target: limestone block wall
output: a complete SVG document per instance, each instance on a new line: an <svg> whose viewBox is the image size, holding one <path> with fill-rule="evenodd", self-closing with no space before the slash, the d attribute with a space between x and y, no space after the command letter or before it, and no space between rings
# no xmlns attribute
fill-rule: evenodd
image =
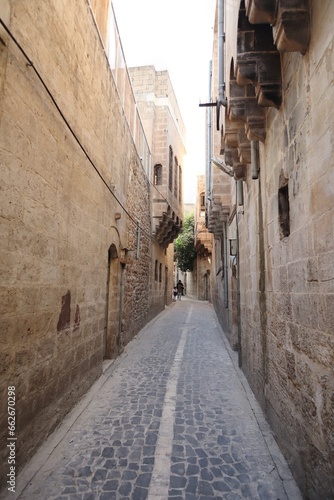
<svg viewBox="0 0 334 500"><path fill-rule="evenodd" d="M333 341L334 323L333 309L334 301L334 230L333 222L334 208L334 122L332 110L333 94L333 38L334 4L327 0L320 5L312 1L311 42L307 54L281 54L283 103L279 110L268 109L265 143L260 145L260 180L252 180L249 171L244 186L244 213L240 218L240 249L242 355L243 368L257 396L265 409L282 448L305 497L311 499L328 499L334 496L333 383L334 345Z"/></svg>
<svg viewBox="0 0 334 500"><path fill-rule="evenodd" d="M149 318L152 318L162 310L165 305L170 305L172 301L173 277L173 264L174 250L173 245L169 245L165 252L159 245L155 245L152 250L149 291Z"/></svg>
<svg viewBox="0 0 334 500"><path fill-rule="evenodd" d="M7 386L15 386L17 415L17 468L21 467L73 406L101 372L103 357L117 354L149 318L149 281L151 250L151 230L149 186L127 125L107 59L87 0L39 2L14 0L1 2L0 15L33 63L32 67L8 34L1 27L0 56L0 184L1 236L0 241L1 383L1 444L6 438ZM7 473L6 447L1 445L1 488ZM141 228L139 252L136 260L138 224ZM38 70L45 87L32 68ZM63 114L55 107L52 97Z"/></svg>
<svg viewBox="0 0 334 500"><path fill-rule="evenodd" d="M152 231L155 236L151 250L151 260L149 300L149 318L153 316L162 310L165 305L171 302L173 282L173 245L171 241L165 249L155 242L160 229L166 234L168 229L167 224L180 228L182 223L182 195L183 187L180 181L180 170L175 171L175 156L182 170L184 151L184 126L169 76L167 71L156 71L154 66L130 67L129 72L142 121L152 154L152 166L150 178L151 186L152 218ZM173 152L172 192L169 188L169 160L170 146ZM154 175L154 165L161 165L161 177L156 185ZM169 222L162 222L168 213Z"/></svg>

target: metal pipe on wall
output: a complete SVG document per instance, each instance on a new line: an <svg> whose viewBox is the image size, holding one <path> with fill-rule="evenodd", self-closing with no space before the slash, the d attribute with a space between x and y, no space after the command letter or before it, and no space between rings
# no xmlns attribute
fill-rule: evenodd
<svg viewBox="0 0 334 500"><path fill-rule="evenodd" d="M236 227L237 261L237 310L238 332L238 365L241 369L242 365L242 338L241 317L241 308L240 285L240 257L239 234L239 229L238 212L238 208L236 211ZM238 190L236 185L236 190L237 198L236 203L238 207L238 197Z"/></svg>
<svg viewBox="0 0 334 500"><path fill-rule="evenodd" d="M224 60L224 43L225 39L224 26L224 0L219 0L218 3L218 98L219 104L226 106L225 89Z"/></svg>
<svg viewBox="0 0 334 500"><path fill-rule="evenodd" d="M259 169L260 171L259 160L259 142L257 141L251 141L251 173L252 179L258 179Z"/></svg>
<svg viewBox="0 0 334 500"><path fill-rule="evenodd" d="M206 200L211 201L211 155L212 131L212 108L209 106L207 109L207 159L206 182ZM209 66L209 101L211 100L212 84L212 61L210 61Z"/></svg>
<svg viewBox="0 0 334 500"><path fill-rule="evenodd" d="M224 307L228 309L228 255L227 240L228 242L227 235L227 224L225 221L223 224L223 235L224 255Z"/></svg>
<svg viewBox="0 0 334 500"><path fill-rule="evenodd" d="M240 178L237 182L237 194L238 206L243 206L244 202L243 195L243 180L241 179Z"/></svg>

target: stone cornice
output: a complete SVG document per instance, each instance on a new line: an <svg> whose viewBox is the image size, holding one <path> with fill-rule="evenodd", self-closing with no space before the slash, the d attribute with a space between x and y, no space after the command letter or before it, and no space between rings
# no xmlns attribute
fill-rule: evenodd
<svg viewBox="0 0 334 500"><path fill-rule="evenodd" d="M290 52L301 52L303 55L307 51L310 39L310 0L245 0L246 14L251 24L260 24L265 23L271 25L273 30L273 39L279 51Z"/></svg>
<svg viewBox="0 0 334 500"><path fill-rule="evenodd" d="M236 80L239 85L245 85L252 84L255 89L255 93L258 104L265 107L274 107L279 108L282 100L281 83L281 73L280 54L275 46L273 41L272 30L269 25L256 25L249 23L246 14L245 9L241 8L239 14L237 45Z"/></svg>

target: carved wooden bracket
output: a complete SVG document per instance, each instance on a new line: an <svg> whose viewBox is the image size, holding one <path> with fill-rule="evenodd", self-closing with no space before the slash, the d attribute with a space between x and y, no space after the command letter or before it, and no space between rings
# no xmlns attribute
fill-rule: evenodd
<svg viewBox="0 0 334 500"><path fill-rule="evenodd" d="M305 54L308 48L311 34L310 25L310 11L309 0L294 0L293 2L285 0L280 0L275 22L273 29L274 41L280 51L292 52L297 51Z"/></svg>
<svg viewBox="0 0 334 500"><path fill-rule="evenodd" d="M251 140L255 140L264 142L265 138L265 128L266 124L265 119L265 109L258 104L256 96L256 88L252 85L240 85L234 80L230 80L230 96L228 114L230 120L233 121L242 120L245 124L246 135L249 141Z"/></svg>
<svg viewBox="0 0 334 500"><path fill-rule="evenodd" d="M182 228L182 222L168 206L166 211L162 212L159 216L152 217L159 223L152 226L155 227L154 235L157 241L163 248L167 248L167 247L178 235Z"/></svg>
<svg viewBox="0 0 334 500"><path fill-rule="evenodd" d="M220 238L223 230L223 223L227 221L229 216L230 209L230 205L224 205L221 200L220 196L215 196L210 205L210 209L208 215L208 231L214 234L216 238Z"/></svg>
<svg viewBox="0 0 334 500"><path fill-rule="evenodd" d="M236 76L237 83L241 85L253 84L255 88L256 98L259 105L267 107L274 107L279 108L282 100L280 55L273 42L272 29L269 25L255 25L248 22L245 9L241 7L239 14L237 49Z"/></svg>
<svg viewBox="0 0 334 500"><path fill-rule="evenodd" d="M279 51L294 52L301 52L303 55L307 51L310 39L310 0L245 0L246 14L252 24L259 24L264 23L272 25L274 41Z"/></svg>
<svg viewBox="0 0 334 500"><path fill-rule="evenodd" d="M235 179L246 178L247 166L251 161L250 143L246 136L244 123L240 122L231 122L227 118L225 122L226 130L224 136L224 146L225 160L226 164L232 166Z"/></svg>
<svg viewBox="0 0 334 500"><path fill-rule="evenodd" d="M223 137L225 160L227 164L233 167L234 175L235 179L244 179L246 175L246 165L251 164L251 153L250 140L264 141L265 137L265 108L258 105L255 94L255 89L253 85L238 85L235 79L230 79L230 93L229 106L227 110L227 116L225 120L225 127L223 133Z"/></svg>
<svg viewBox="0 0 334 500"><path fill-rule="evenodd" d="M266 23L267 24L273 24L275 18L276 0L245 0L246 14L250 22L254 24Z"/></svg>
<svg viewBox="0 0 334 500"><path fill-rule="evenodd" d="M247 165L251 163L250 154L250 141L260 141L264 142L266 134L266 107L280 108L282 97L280 51L299 51L303 53L307 50L310 37L310 13L309 0L247 0L241 2L238 25L237 54L236 68L235 75L232 67L229 84L230 88L230 93L224 131L222 131L222 149L221 154L225 154L225 162L233 168L235 179L244 179L247 171Z"/></svg>

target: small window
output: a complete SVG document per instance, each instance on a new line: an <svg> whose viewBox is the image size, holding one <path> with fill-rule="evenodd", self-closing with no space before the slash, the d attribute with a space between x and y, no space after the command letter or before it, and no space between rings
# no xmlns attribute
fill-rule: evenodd
<svg viewBox="0 0 334 500"><path fill-rule="evenodd" d="M200 210L199 214L201 218L205 217L205 193L203 192L201 193L200 194Z"/></svg>
<svg viewBox="0 0 334 500"><path fill-rule="evenodd" d="M178 161L176 156L175 155L174 162L174 195L177 200L178 190Z"/></svg>
<svg viewBox="0 0 334 500"><path fill-rule="evenodd" d="M182 169L180 165L179 166L179 201L181 204L182 200Z"/></svg>
<svg viewBox="0 0 334 500"><path fill-rule="evenodd" d="M155 281L158 281L158 262L156 259L155 264L155 273L154 275Z"/></svg>
<svg viewBox="0 0 334 500"><path fill-rule="evenodd" d="M172 193L173 185L173 150L171 146L169 146L169 189Z"/></svg>
<svg viewBox="0 0 334 500"><path fill-rule="evenodd" d="M162 185L162 165L160 164L156 164L154 167L154 177L153 181L155 186L160 185Z"/></svg>
<svg viewBox="0 0 334 500"><path fill-rule="evenodd" d="M159 281L161 284L162 280L162 265L160 262L159 267Z"/></svg>
<svg viewBox="0 0 334 500"><path fill-rule="evenodd" d="M278 193L278 202L279 218L279 222L281 234L281 238L288 237L290 234L290 220L289 199L289 195L288 184L286 181L286 184L280 187Z"/></svg>

